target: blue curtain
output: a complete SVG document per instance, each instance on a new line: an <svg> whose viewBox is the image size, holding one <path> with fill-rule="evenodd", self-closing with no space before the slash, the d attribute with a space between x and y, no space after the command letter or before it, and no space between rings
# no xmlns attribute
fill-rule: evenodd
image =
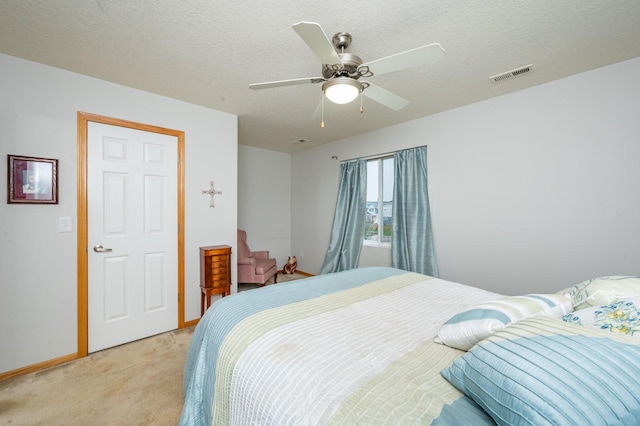
<svg viewBox="0 0 640 426"><path fill-rule="evenodd" d="M330 242L320 273L321 274L329 273L352 269L358 266L360 254L362 248L365 222L366 196L367 165L365 160L359 159L340 164L340 183Z"/></svg>
<svg viewBox="0 0 640 426"><path fill-rule="evenodd" d="M396 152L394 156L394 180L392 226L392 267L438 277L438 273L434 247L428 193L427 170L427 147L420 147Z"/></svg>

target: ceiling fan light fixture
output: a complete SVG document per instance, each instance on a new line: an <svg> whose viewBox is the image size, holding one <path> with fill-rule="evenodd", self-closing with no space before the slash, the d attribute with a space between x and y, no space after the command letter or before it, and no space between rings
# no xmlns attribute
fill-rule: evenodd
<svg viewBox="0 0 640 426"><path fill-rule="evenodd" d="M347 77L336 77L338 78L330 79L323 84L322 89L328 99L332 102L338 104L346 104L351 102L357 98L360 92L364 90L363 85L355 79Z"/></svg>

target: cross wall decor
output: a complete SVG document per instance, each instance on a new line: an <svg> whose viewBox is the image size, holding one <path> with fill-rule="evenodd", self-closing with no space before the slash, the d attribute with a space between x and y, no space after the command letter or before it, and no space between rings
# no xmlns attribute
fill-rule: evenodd
<svg viewBox="0 0 640 426"><path fill-rule="evenodd" d="M207 190L202 190L202 194L206 194L210 195L210 207L213 208L215 207L214 200L214 196L217 195L221 195L223 191L219 191L215 190L213 181L210 181L210 188Z"/></svg>

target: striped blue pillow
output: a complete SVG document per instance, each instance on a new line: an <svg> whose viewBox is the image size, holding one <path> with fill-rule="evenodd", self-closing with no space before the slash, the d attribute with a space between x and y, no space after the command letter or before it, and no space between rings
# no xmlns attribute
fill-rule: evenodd
<svg viewBox="0 0 640 426"><path fill-rule="evenodd" d="M565 323L556 319L540 317L525 320L511 326L480 343L442 372L443 377L477 403L500 425L610 425L640 425L640 341L629 336L607 333L587 327Z"/></svg>
<svg viewBox="0 0 640 426"><path fill-rule="evenodd" d="M571 300L566 296L559 294L529 294L522 296L514 296L473 305L449 319L440 329L435 341L462 350L468 350L478 342L513 323L532 316L551 316L559 318L573 311Z"/></svg>

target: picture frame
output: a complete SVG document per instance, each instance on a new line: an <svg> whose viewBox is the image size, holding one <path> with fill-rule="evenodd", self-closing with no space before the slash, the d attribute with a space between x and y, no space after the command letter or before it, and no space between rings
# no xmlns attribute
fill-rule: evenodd
<svg viewBox="0 0 640 426"><path fill-rule="evenodd" d="M8 155L8 188L7 192L8 200L8 204L58 204L58 159L41 158L13 155Z"/></svg>

